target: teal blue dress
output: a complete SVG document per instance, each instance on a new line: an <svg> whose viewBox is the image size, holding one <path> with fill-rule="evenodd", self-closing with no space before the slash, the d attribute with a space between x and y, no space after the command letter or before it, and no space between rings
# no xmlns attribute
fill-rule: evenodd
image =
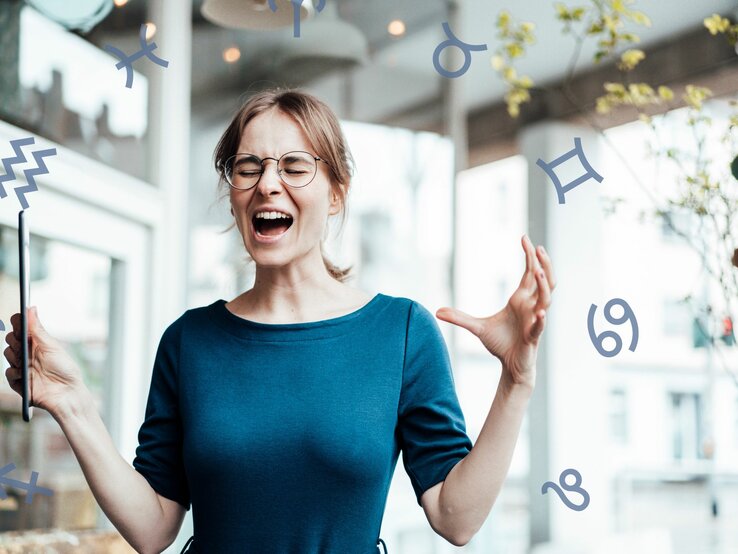
<svg viewBox="0 0 738 554"><path fill-rule="evenodd" d="M378 294L363 307L344 316L315 322L271 324L249 321L230 312L222 299L207 306L188 310L165 330L156 354L146 410L133 465L159 494L193 510L194 544L198 553L375 554L390 483L400 453L418 502L427 489L444 480L449 472L472 448L457 397L447 349L435 317L415 300Z"/></svg>

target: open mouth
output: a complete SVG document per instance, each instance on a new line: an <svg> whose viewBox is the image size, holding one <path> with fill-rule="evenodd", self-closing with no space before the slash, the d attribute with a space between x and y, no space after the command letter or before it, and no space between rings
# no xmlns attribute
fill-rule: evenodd
<svg viewBox="0 0 738 554"><path fill-rule="evenodd" d="M279 214L278 212L276 217L252 217L252 223L257 234L264 236L277 236L286 232L293 223L293 218L285 214Z"/></svg>

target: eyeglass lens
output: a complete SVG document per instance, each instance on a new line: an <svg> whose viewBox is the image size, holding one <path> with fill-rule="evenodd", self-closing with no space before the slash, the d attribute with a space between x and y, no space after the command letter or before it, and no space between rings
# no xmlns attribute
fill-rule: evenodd
<svg viewBox="0 0 738 554"><path fill-rule="evenodd" d="M314 157L304 152L290 152L285 154L279 159L278 170L283 181L288 185L294 187L301 187L310 183L315 175L317 167ZM240 189L247 189L256 185L265 169L261 160L256 155L246 153L233 155L226 164L226 177L231 185Z"/></svg>

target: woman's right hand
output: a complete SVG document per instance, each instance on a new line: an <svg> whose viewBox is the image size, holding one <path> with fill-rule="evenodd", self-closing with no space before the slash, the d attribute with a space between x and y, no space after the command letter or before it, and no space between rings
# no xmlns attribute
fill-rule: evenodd
<svg viewBox="0 0 738 554"><path fill-rule="evenodd" d="M81 371L76 363L63 348L59 341L47 333L38 317L36 307L28 308L30 405L42 408L52 414L66 402L70 401L73 394L84 388L84 384ZM10 366L5 372L10 387L21 396L21 371L20 364L22 356L21 343L21 313L14 313L10 319L13 329L6 336L5 340L9 345L3 352Z"/></svg>

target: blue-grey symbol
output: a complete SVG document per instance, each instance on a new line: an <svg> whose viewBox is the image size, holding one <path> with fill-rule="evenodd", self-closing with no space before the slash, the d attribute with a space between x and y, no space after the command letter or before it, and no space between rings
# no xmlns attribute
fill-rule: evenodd
<svg viewBox="0 0 738 554"><path fill-rule="evenodd" d="M629 320L631 321L632 336L629 350L634 352L637 345L639 336L639 332L637 320L633 311L626 301L620 298L613 298L606 303L604 310L604 317L611 323L615 325L619 325ZM594 330L593 319L597 306L593 303L589 309L587 325L591 341L599 353L605 357L614 357L619 353L622 347L622 338L614 331L604 331L597 336ZM619 318L615 317L611 314L611 309L616 304L622 306L624 311L623 315ZM611 350L607 350L602 346L605 338L611 338L615 340L615 347Z"/></svg>
<svg viewBox="0 0 738 554"><path fill-rule="evenodd" d="M300 10L304 0L290 0L293 6L293 37L300 37ZM325 6L326 0L318 0L315 8L317 12L321 12ZM276 0L268 0L269 6L272 12L276 12L277 10Z"/></svg>
<svg viewBox="0 0 738 554"><path fill-rule="evenodd" d="M163 67L168 67L169 62L158 57L153 52L157 47L156 42L147 43L146 34L146 30L147 24L141 24L139 37L140 41L141 49L128 57L125 53L111 45L105 45L104 49L121 60L115 66L117 69L126 68L126 88L132 88L134 74L133 73L132 63L140 57L145 56L151 61Z"/></svg>
<svg viewBox="0 0 738 554"><path fill-rule="evenodd" d="M463 42L454 35L449 26L448 22L443 22L442 27L448 39L440 43L436 48L433 55L433 64L437 72L443 76L449 78L455 78L461 76L467 71L471 64L471 51L482 51L487 50L487 44L482 44L476 45ZM441 52L448 47L456 47L463 51L464 57L464 63L461 68L455 71L449 71L442 67L440 60Z"/></svg>
<svg viewBox="0 0 738 554"><path fill-rule="evenodd" d="M36 486L38 476L38 472L33 471L29 483L19 481L5 477L5 475L15 469L15 464L10 463L0 469L0 485L13 486L26 491L26 504L32 504L34 494L39 494L47 496L52 496L54 492L50 489ZM0 486L0 498L5 500L8 496L4 489Z"/></svg>
<svg viewBox="0 0 738 554"><path fill-rule="evenodd" d="M598 182L602 182L603 178L592 167L586 158L583 150L581 140L578 136L574 138L575 148L548 163L539 158L536 163L540 167L547 173L554 183L556 190L559 204L565 204L565 199L564 194L589 179L594 179ZM561 164L576 155L585 170L585 174L566 185L562 186L561 181L552 169Z"/></svg>
<svg viewBox="0 0 738 554"><path fill-rule="evenodd" d="M580 473L572 468L564 470L560 475L559 480L560 486L553 482L549 481L544 483L541 490L542 494L546 494L549 488L554 490L565 504L571 509L577 511L583 511L589 505L590 499L589 493L585 489L581 488L582 478ZM576 492L582 495L583 499L582 503L577 505L572 502L567 498L562 489L572 492ZM574 484L567 484L565 478L572 474L575 478Z"/></svg>
<svg viewBox="0 0 738 554"><path fill-rule="evenodd" d="M38 190L35 180L35 176L49 173L43 158L57 153L55 148L43 150L31 152L37 167L23 171L27 184L13 189L23 209L27 209L29 205L24 195ZM6 173L0 177L0 198L5 198L7 193L4 187L3 183L16 180L16 176L13 165L24 163L28 161L21 148L35 143L33 136L21 139L11 140L10 145L15 153L15 157L4 158L0 160Z"/></svg>
<svg viewBox="0 0 738 554"><path fill-rule="evenodd" d="M3 321L1 319L0 321L0 331L5 331L5 326Z"/></svg>

